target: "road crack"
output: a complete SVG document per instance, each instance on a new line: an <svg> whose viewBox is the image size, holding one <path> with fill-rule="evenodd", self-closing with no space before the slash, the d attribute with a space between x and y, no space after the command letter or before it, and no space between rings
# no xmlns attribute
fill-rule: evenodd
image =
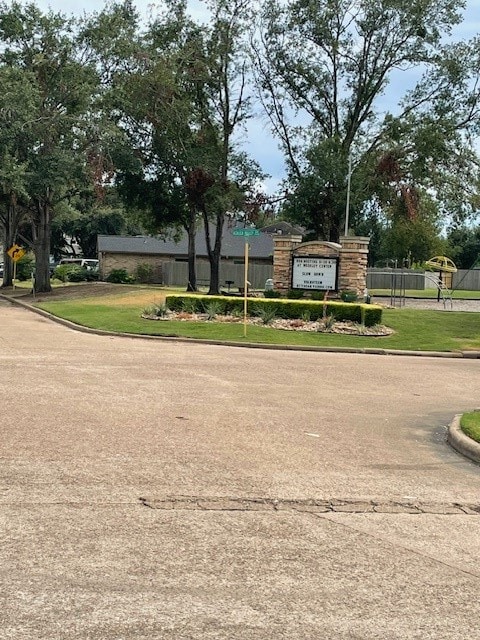
<svg viewBox="0 0 480 640"><path fill-rule="evenodd" d="M160 499L143 497L139 498L140 503L149 508L159 510L223 511L251 511L270 512L286 511L308 513L343 513L400 514L469 515L480 515L480 504L449 502L434 502L386 500L331 499L323 500L307 499L299 500L264 498L208 497L193 496L172 496Z"/></svg>

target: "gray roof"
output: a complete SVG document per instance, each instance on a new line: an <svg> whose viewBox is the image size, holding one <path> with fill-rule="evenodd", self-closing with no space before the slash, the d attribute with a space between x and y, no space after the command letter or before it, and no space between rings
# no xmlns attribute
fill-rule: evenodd
<svg viewBox="0 0 480 640"><path fill-rule="evenodd" d="M305 229L291 224L291 223L284 221L279 221L260 229L264 233L283 235L298 235L303 236L305 233Z"/></svg>
<svg viewBox="0 0 480 640"><path fill-rule="evenodd" d="M188 257L188 252L187 233L177 242L149 236L128 236L98 235L98 252L103 253L124 253L142 255L169 255L176 257ZM241 237L232 235L232 228L226 225L223 232L222 245L222 258L240 258L244 256L245 248L245 239ZM271 236L262 233L258 236L248 236L250 258L268 258L273 256L273 240ZM206 241L203 228L196 233L196 257L207 257Z"/></svg>

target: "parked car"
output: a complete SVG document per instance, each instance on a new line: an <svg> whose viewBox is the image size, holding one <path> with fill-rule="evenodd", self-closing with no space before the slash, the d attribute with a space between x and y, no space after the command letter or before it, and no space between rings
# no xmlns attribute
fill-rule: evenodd
<svg viewBox="0 0 480 640"><path fill-rule="evenodd" d="M77 265L83 268L85 268L89 271L98 271L99 267L99 260L95 259L83 258L63 258L59 261L57 266L70 265Z"/></svg>

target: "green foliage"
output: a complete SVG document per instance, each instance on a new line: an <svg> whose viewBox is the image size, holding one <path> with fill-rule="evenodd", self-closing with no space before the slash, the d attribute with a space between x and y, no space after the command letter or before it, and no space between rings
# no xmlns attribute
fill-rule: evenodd
<svg viewBox="0 0 480 640"><path fill-rule="evenodd" d="M326 0L322 2L267 0L261 7L262 31L254 45L257 77L269 115L284 151L288 171L289 193L283 209L288 218L312 231L312 237L336 241L343 231L347 185L350 181L350 228L358 228L369 204L376 203L386 212L399 192L405 205L416 189L432 194L436 210L461 218L478 210L478 154L475 143L478 132L478 41L454 42L450 39L452 27L461 22L462 0L451 0L399 2ZM400 91L390 113L382 113L382 97L392 77L413 67L422 68L417 85L410 90ZM378 168L382 158L393 154L399 159L398 170L381 177ZM286 116L291 113L299 115L293 121ZM349 172L350 153L353 171Z"/></svg>
<svg viewBox="0 0 480 640"><path fill-rule="evenodd" d="M276 290L265 290L264 293L264 297L267 298L281 298L281 292Z"/></svg>
<svg viewBox="0 0 480 640"><path fill-rule="evenodd" d="M79 265L75 264L66 264L64 265L60 265L56 267L53 274L54 278L55 278L63 282L80 282L88 280L89 273L87 269L83 268Z"/></svg>
<svg viewBox="0 0 480 640"><path fill-rule="evenodd" d="M129 284L135 281L134 277L128 274L127 270L122 268L118 268L111 271L106 278L107 282L118 284Z"/></svg>
<svg viewBox="0 0 480 640"><path fill-rule="evenodd" d="M71 269L67 276L68 282L82 282L87 280L88 270L77 265L72 265Z"/></svg>
<svg viewBox="0 0 480 640"><path fill-rule="evenodd" d="M461 269L469 269L475 266L480 266L480 226L473 228L463 226L450 231L447 237L449 247L444 254L453 259L457 267Z"/></svg>
<svg viewBox="0 0 480 640"><path fill-rule="evenodd" d="M274 306L265 307L262 305L258 305L260 306L254 307L250 310L252 315L259 317L263 323L267 325L271 323L277 316L277 308Z"/></svg>
<svg viewBox="0 0 480 640"><path fill-rule="evenodd" d="M358 323L362 323L362 314L364 313L364 325L371 326L381 323L382 315L382 308L378 306L355 303L332 302L324 303L310 300L294 301L282 299L271 300L259 298L247 298L247 313L254 316L253 310L261 308L274 311L275 316L288 319L301 319L303 314L309 312L311 321L315 321L327 315L333 315L338 320L349 320ZM224 296L217 297L207 296L186 296L166 296L166 302L169 308L174 311L185 311L187 307L192 312L203 312L205 301L217 300L221 313L227 315L236 310L242 313L244 302L243 298Z"/></svg>
<svg viewBox="0 0 480 640"><path fill-rule="evenodd" d="M134 276L135 280L140 283L150 283L152 279L153 273L153 267L149 264L143 263L137 265L135 269Z"/></svg>
<svg viewBox="0 0 480 640"><path fill-rule="evenodd" d="M25 281L31 279L31 275L35 270L35 262L33 256L30 254L25 254L21 259L17 261L16 268L16 278L20 281Z"/></svg>
<svg viewBox="0 0 480 640"><path fill-rule="evenodd" d="M207 315L207 320L215 320L216 316L220 314L222 310L222 306L217 300L213 300L207 299L209 300L205 300L203 305L204 311Z"/></svg>
<svg viewBox="0 0 480 640"><path fill-rule="evenodd" d="M349 290L345 290L340 293L340 295L341 299L345 302L355 302L359 299L358 298L356 291Z"/></svg>
<svg viewBox="0 0 480 640"><path fill-rule="evenodd" d="M186 313L194 313L199 312L199 313L203 312L203 302L197 299L189 297L184 297L181 301L180 306L180 310ZM167 296L167 305L169 299Z"/></svg>
<svg viewBox="0 0 480 640"><path fill-rule="evenodd" d="M287 293L287 298L290 299L300 299L304 297L304 291L300 289L290 289Z"/></svg>

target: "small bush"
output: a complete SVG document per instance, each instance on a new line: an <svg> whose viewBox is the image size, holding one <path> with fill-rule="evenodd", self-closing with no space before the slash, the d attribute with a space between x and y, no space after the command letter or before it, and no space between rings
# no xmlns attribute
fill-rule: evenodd
<svg viewBox="0 0 480 640"><path fill-rule="evenodd" d="M327 291L312 291L311 294L311 299L317 301L322 301L326 299L327 295Z"/></svg>
<svg viewBox="0 0 480 640"><path fill-rule="evenodd" d="M304 297L304 291L299 289L292 289L287 292L287 298L290 299L300 299Z"/></svg>
<svg viewBox="0 0 480 640"><path fill-rule="evenodd" d="M87 269L81 267L77 265L72 265L69 272L67 274L67 278L69 282L83 282L87 280L87 273L88 273Z"/></svg>
<svg viewBox="0 0 480 640"><path fill-rule="evenodd" d="M25 281L31 278L32 271L35 272L35 261L31 254L26 254L16 262L16 279L19 281ZM12 268L12 274L13 272L13 266Z"/></svg>
<svg viewBox="0 0 480 640"><path fill-rule="evenodd" d="M83 268L76 264L64 264L56 267L53 274L54 278L55 278L65 283L68 282L81 282L87 280L87 269Z"/></svg>
<svg viewBox="0 0 480 640"><path fill-rule="evenodd" d="M107 282L118 284L130 284L134 282L134 278L131 275L130 276L126 270L127 269L120 268L116 269L113 269L106 278Z"/></svg>
<svg viewBox="0 0 480 640"><path fill-rule="evenodd" d="M349 290L345 290L340 293L341 300L348 303L352 302L356 302L358 300L358 296L356 292L357 291Z"/></svg>
<svg viewBox="0 0 480 640"><path fill-rule="evenodd" d="M164 303L160 304L155 304L152 309L152 313L157 317L165 317L168 311L168 306Z"/></svg>
<svg viewBox="0 0 480 640"><path fill-rule="evenodd" d="M153 273L153 268L151 265L144 263L138 265L135 269L134 276L136 281L143 284L150 283L152 279Z"/></svg>
<svg viewBox="0 0 480 640"><path fill-rule="evenodd" d="M204 309L199 308L199 307L195 298L191 297L185 297L183 300L181 307L181 311L192 314L196 312L202 311Z"/></svg>
<svg viewBox="0 0 480 640"><path fill-rule="evenodd" d="M216 318L216 316L220 314L222 310L222 305L216 300L212 300L210 301L205 301L203 307L204 311L207 315L207 320L212 320Z"/></svg>
<svg viewBox="0 0 480 640"><path fill-rule="evenodd" d="M264 293L264 298L280 298L281 296L281 292L276 290L265 290Z"/></svg>
<svg viewBox="0 0 480 640"><path fill-rule="evenodd" d="M276 309L277 308L273 306L267 307L260 305L257 307L252 308L251 313L261 319L263 323L267 325L271 323L277 316Z"/></svg>

